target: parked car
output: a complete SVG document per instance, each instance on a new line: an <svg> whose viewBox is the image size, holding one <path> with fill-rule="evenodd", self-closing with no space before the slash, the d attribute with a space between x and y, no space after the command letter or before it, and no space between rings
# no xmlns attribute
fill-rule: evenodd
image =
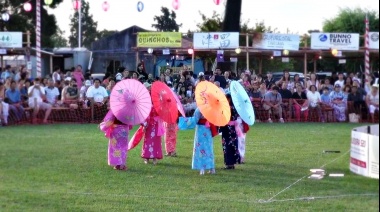
<svg viewBox="0 0 380 212"><path fill-rule="evenodd" d="M303 73L293 72L289 72L291 80L294 80L294 77L297 73L300 77L301 81L304 81L305 79L305 77ZM280 80L283 77L284 73L285 72L274 72L273 74L273 78L274 78L276 82Z"/></svg>

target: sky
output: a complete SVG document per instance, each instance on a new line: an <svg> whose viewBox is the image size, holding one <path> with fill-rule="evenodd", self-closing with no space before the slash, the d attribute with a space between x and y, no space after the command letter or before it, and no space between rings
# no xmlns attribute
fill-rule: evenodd
<svg viewBox="0 0 380 212"><path fill-rule="evenodd" d="M284 33L305 34L308 30L313 29L322 30L323 22L336 16L341 8L349 7L350 8L360 7L365 9L378 10L379 6L379 1L373 0L321 0L317 1L311 0L243 0L242 11L242 21L250 20L250 26L254 26L256 22L264 21L266 25L273 28L277 28L279 32ZM116 30L121 31L131 26L136 25L149 30L154 29L150 26L154 23L153 16L161 14L160 9L163 6L174 10L172 6L172 0L141 0L144 4L145 8L142 12L137 12L137 4L140 0L107 0L110 6L107 12L103 11L102 5L105 0L90 0L90 12L93 14L94 20L98 22L98 30ZM174 11L177 13L177 23L184 24L180 31L185 33L189 30L197 30L196 24L201 22L201 17L199 11L210 17L214 11L223 15L224 7L223 0L220 1L223 3L218 6L214 3L214 0L180 0L180 5L179 9ZM74 12L72 0L64 0L55 10L49 9L49 12L56 14L57 21L60 28L66 32L65 35L69 35L69 29L70 17Z"/></svg>

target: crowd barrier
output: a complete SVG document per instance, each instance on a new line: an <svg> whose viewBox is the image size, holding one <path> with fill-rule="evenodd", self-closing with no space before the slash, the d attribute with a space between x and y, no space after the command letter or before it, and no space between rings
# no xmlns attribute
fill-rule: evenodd
<svg viewBox="0 0 380 212"><path fill-rule="evenodd" d="M78 109L74 109L59 107L52 108L52 112L48 120L49 124L62 123L79 123L83 124L90 123L100 123L107 113L109 109L105 104L103 107L93 106L86 108L82 105L79 105ZM366 123L371 122L369 113L367 107L362 107L358 108L354 106L353 102L348 102L346 111L347 121L349 121L349 114L353 113L357 113L360 118L359 122ZM8 120L8 125L15 125L32 124L32 120L33 108L25 108L25 113L21 121L17 121L15 114L10 112ZM266 122L269 118L269 113L263 107L262 99L254 99L252 103L254 107L257 122ZM285 99L282 107L283 109L283 117L286 122L298 122L295 118L295 112L292 99ZM322 106L322 113L325 118L325 122L333 123L336 122L333 108L326 106ZM301 120L301 122L320 122L322 121L316 109L309 109L309 115L307 120ZM40 111L37 117L37 123L41 123L44 116L44 111ZM194 110L190 110L185 114L189 117L193 115ZM272 115L271 119L275 121L279 121L279 117ZM378 121L378 112L376 115L376 121Z"/></svg>

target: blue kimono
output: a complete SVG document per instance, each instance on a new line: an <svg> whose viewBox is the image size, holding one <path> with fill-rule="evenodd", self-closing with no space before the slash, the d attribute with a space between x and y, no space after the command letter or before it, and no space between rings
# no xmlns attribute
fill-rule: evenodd
<svg viewBox="0 0 380 212"><path fill-rule="evenodd" d="M192 165L192 170L204 170L215 169L215 163L213 145L213 139L212 134L210 128L206 125L206 121L199 109L196 109L194 113L194 117L190 118L188 122L193 122L198 125L196 125L193 154Z"/></svg>

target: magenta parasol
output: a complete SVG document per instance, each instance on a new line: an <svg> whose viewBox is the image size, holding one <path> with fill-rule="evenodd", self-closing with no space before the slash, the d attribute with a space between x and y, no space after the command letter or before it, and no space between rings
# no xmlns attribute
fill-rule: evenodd
<svg viewBox="0 0 380 212"><path fill-rule="evenodd" d="M116 84L111 93L110 98L110 106L112 111L116 118L125 124L130 125L135 125L143 123L146 120L150 113L152 108L152 104L151 97L148 91L143 84L136 80L130 79L121 81Z"/></svg>

